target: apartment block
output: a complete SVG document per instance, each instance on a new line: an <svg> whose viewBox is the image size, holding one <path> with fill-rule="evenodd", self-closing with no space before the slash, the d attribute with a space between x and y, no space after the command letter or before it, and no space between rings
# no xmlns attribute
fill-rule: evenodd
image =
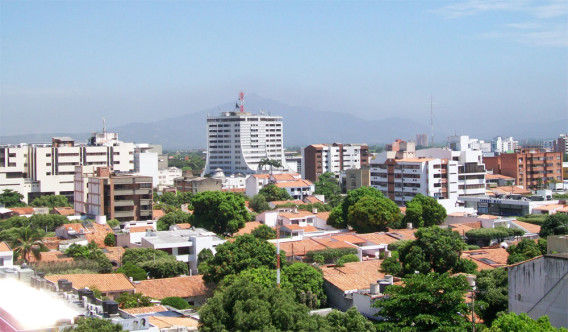
<svg viewBox="0 0 568 332"><path fill-rule="evenodd" d="M370 186L370 166L362 166L361 168L355 169L350 169L342 171L340 177L342 189L345 192L356 189L361 187Z"/></svg>
<svg viewBox="0 0 568 332"><path fill-rule="evenodd" d="M416 137L416 145L424 147L429 146L429 138L427 134L417 134Z"/></svg>
<svg viewBox="0 0 568 332"><path fill-rule="evenodd" d="M283 146L283 124L281 116L273 116L262 114L253 114L244 111L243 98L242 93L234 111L222 113L218 116L208 116L207 121L207 155L205 167L202 175L210 174L220 167L226 175L238 173L253 174L259 171L259 164L262 159L278 160L286 169L286 164Z"/></svg>
<svg viewBox="0 0 568 332"><path fill-rule="evenodd" d="M563 155L568 154L568 134L562 134L553 142L553 146L554 152L561 152Z"/></svg>
<svg viewBox="0 0 568 332"><path fill-rule="evenodd" d="M497 137L496 137L491 141L492 151L496 153L501 153L514 152L519 146L519 145L518 141L514 140L513 137L503 138L499 136Z"/></svg>
<svg viewBox="0 0 568 332"><path fill-rule="evenodd" d="M147 176L143 176L127 174L114 173L107 167L101 167L96 169L95 174L86 176L87 187L86 202L76 202L76 208L85 207L87 215L94 217L104 215L109 219L116 219L120 221L143 220L152 219L152 178Z"/></svg>
<svg viewBox="0 0 568 332"><path fill-rule="evenodd" d="M465 134L460 136L450 136L448 139L448 144L450 148L455 151L470 150L478 150L484 153L488 153L492 152L492 146L491 142L487 142L476 138L471 138Z"/></svg>
<svg viewBox="0 0 568 332"><path fill-rule="evenodd" d="M483 160L486 166L487 170L491 170L496 174L500 174L514 178L517 185L522 186L527 189L534 190L543 188L547 183L556 182L562 182L563 178L562 171L562 152L547 152L542 149L519 149L514 153L505 153L492 157L484 157Z"/></svg>
<svg viewBox="0 0 568 332"><path fill-rule="evenodd" d="M416 194L421 194L439 199L457 199L458 193L458 162L452 159L440 158L425 158L416 156L415 143L398 140L387 146L387 150L371 161L371 185L381 191L388 197L400 205L411 200Z"/></svg>
<svg viewBox="0 0 568 332"><path fill-rule="evenodd" d="M369 157L368 146L365 144L350 144L334 143L332 144L313 144L308 146L302 150L302 177L311 181L316 182L321 174L328 172L334 173L337 177L342 170L353 169L357 169L369 165Z"/></svg>
<svg viewBox="0 0 568 332"><path fill-rule="evenodd" d="M195 194L206 191L220 191L222 188L223 181L220 179L204 177L195 177L193 176L189 177L179 177L174 180L174 185L177 191L182 192L190 192L193 194Z"/></svg>
<svg viewBox="0 0 568 332"><path fill-rule="evenodd" d="M108 167L117 172L130 172L135 170L135 154L144 153L144 149L136 151L139 145L119 141L117 133L102 132L104 133L94 133L87 144L78 144L70 137L53 137L51 144L34 144L0 145L0 191L7 189L15 190L24 196L24 202L30 202L36 197L49 194L64 195L72 202L74 198L74 178L76 166Z"/></svg>

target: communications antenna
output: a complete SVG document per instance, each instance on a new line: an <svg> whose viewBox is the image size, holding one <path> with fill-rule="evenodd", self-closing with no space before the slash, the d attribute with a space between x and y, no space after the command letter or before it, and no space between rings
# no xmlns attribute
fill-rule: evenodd
<svg viewBox="0 0 568 332"><path fill-rule="evenodd" d="M430 120L431 138L430 145L433 146L434 144L434 125L433 108L433 104L432 95L430 95Z"/></svg>

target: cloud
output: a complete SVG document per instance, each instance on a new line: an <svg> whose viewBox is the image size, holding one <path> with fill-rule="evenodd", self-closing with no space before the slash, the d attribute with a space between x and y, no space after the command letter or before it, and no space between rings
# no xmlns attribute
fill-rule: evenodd
<svg viewBox="0 0 568 332"><path fill-rule="evenodd" d="M446 18L451 19L474 15L486 12L495 11L517 11L522 10L525 6L527 1L522 0L514 1L492 0L469 0L467 1L457 2L435 10L433 12L438 14Z"/></svg>

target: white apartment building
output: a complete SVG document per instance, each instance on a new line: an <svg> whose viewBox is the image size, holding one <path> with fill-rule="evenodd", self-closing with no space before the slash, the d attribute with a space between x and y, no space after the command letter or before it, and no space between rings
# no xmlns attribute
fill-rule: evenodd
<svg viewBox="0 0 568 332"><path fill-rule="evenodd" d="M519 145L518 141L514 140L513 137L503 138L499 136L497 137L496 137L491 141L492 151L496 153L500 153L513 152L519 147Z"/></svg>
<svg viewBox="0 0 568 332"><path fill-rule="evenodd" d="M174 179L177 178L182 177L183 173L181 169L176 167L169 167L167 168L158 170L158 179L157 186L160 187L166 187L173 186L174 184Z"/></svg>
<svg viewBox="0 0 568 332"><path fill-rule="evenodd" d="M468 149L460 151L453 151L447 148L431 148L416 151L416 156L420 158L436 158L457 161L458 165L458 195L462 196L481 195L485 195L486 191L486 183L485 179L486 171L485 166L482 161L482 152L479 150L472 150Z"/></svg>
<svg viewBox="0 0 568 332"><path fill-rule="evenodd" d="M118 141L118 133L94 133L88 144L76 144L72 138L64 137L54 137L51 144L30 144L4 145L0 146L0 191L7 189L15 190L24 196L24 201L28 202L39 196L49 194L64 195L73 200L75 166L79 165L100 167L107 166L118 172L134 172L134 160L137 144Z"/></svg>
<svg viewBox="0 0 568 332"><path fill-rule="evenodd" d="M252 114L243 110L241 97L239 110L223 113L219 116L211 116L207 118L207 155L205 167L202 175L210 174L218 168L222 169L225 175L229 175L237 173L252 174L259 171L259 162L266 158L279 161L287 169L283 145L283 124L281 116L272 116L261 114Z"/></svg>
<svg viewBox="0 0 568 332"><path fill-rule="evenodd" d="M371 161L370 174L371 185L381 191L388 197L400 205L411 200L416 194L421 194L439 199L457 200L458 194L458 162L454 160L441 158L421 158L416 156L414 142L394 141L396 142L389 146L389 150L378 155Z"/></svg>
<svg viewBox="0 0 568 332"><path fill-rule="evenodd" d="M302 156L302 167L301 171L302 177L311 181L315 182L321 174L328 172L334 173L338 178L341 170L354 169L358 169L365 165L368 165L368 146L365 144L348 144L335 143L331 144L312 144L301 150Z"/></svg>
<svg viewBox="0 0 568 332"><path fill-rule="evenodd" d="M488 153L492 152L492 146L491 142L485 142L484 140L480 140L475 138L471 138L465 134L460 136L452 136L448 137L448 144L451 149L455 151L472 150L478 150L484 153Z"/></svg>

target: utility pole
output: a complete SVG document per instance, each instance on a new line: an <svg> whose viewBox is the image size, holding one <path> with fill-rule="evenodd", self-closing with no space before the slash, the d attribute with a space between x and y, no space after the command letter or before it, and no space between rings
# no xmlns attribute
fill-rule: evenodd
<svg viewBox="0 0 568 332"><path fill-rule="evenodd" d="M277 287L280 288L280 272L281 274L280 267L280 225L278 219L276 223L277 241L277 251L276 255L277 259L277 278L276 283L277 281Z"/></svg>

